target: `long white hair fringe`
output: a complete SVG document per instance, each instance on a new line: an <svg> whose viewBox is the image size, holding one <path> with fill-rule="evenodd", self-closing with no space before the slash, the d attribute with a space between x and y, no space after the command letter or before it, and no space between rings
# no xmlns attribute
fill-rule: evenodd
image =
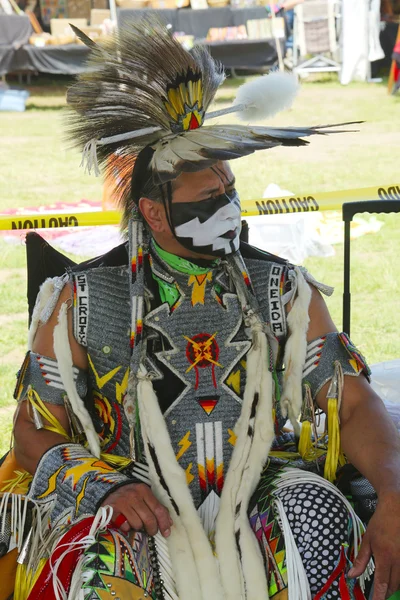
<svg viewBox="0 0 400 600"><path fill-rule="evenodd" d="M180 600L222 600L225 596L221 587L217 563L195 507L187 484L185 472L177 462L166 425L149 375L142 364L137 375L138 380L137 391L142 432L153 491L157 497L169 510L174 522L168 541L168 545L176 579L178 593ZM161 483L148 446L153 446L163 476L170 490L171 498ZM175 512L171 497L178 507L179 515Z"/></svg>
<svg viewBox="0 0 400 600"><path fill-rule="evenodd" d="M252 345L247 355L247 374L242 409L235 431L237 438L221 497L220 511L216 523L216 544L218 555L221 556L220 567L224 589L229 590L228 597L234 599L262 600L268 598L268 585L263 562L258 543L250 526L247 514L248 503L258 481L274 437L274 429L272 419L272 376L268 369L268 344L262 323L256 315L251 315L250 322L252 334ZM258 405L254 406L256 394L258 397ZM251 428L252 435L248 434ZM240 547L241 558L238 552Z"/></svg>
<svg viewBox="0 0 400 600"><path fill-rule="evenodd" d="M80 422L87 438L90 451L93 455L99 458L101 453L99 438L92 421L90 415L78 393L73 375L73 364L68 332L68 321L67 314L68 306L65 301L61 306L58 318L58 322L54 330L53 340L54 342L54 351L58 364L60 376L73 411Z"/></svg>
<svg viewBox="0 0 400 600"><path fill-rule="evenodd" d="M300 428L298 420L301 411L302 401L302 374L306 356L307 348L307 334L309 323L309 308L311 297L311 290L300 269L295 267L291 279L295 287L293 296L297 295L287 318L289 333L285 348L284 357L284 365L285 369L283 383L283 390L281 400L281 408L283 416L288 416L293 426L296 435L300 436Z"/></svg>
<svg viewBox="0 0 400 600"><path fill-rule="evenodd" d="M41 286L38 294L36 300L32 315L31 323L28 335L28 350L32 351L33 342L40 322L45 323L53 312L59 297L64 287L68 280L68 275L60 277L48 278Z"/></svg>

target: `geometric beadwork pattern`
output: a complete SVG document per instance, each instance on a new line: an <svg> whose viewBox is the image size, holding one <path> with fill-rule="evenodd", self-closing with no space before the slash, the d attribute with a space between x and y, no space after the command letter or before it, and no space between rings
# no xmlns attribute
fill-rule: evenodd
<svg viewBox="0 0 400 600"><path fill-rule="evenodd" d="M83 588L86 600L111 600L111 598L129 598L138 600L146 597L156 600L156 595L153 560L149 551L148 536L138 532L134 534L131 544L117 530L113 529L98 534L95 543L85 551L84 583Z"/></svg>

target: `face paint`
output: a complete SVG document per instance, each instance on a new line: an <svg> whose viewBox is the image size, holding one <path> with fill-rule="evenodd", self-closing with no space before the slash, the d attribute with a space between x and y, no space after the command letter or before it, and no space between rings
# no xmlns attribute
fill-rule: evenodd
<svg viewBox="0 0 400 600"><path fill-rule="evenodd" d="M170 204L171 220L176 238L182 246L196 253L220 256L224 256L238 250L240 242L241 216L240 202L237 192L231 195L223 194L217 197L197 202L175 203Z"/></svg>

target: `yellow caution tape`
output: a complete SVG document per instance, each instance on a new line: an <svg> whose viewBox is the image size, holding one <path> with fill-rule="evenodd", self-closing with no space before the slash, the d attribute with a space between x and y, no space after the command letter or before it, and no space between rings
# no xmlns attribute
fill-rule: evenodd
<svg viewBox="0 0 400 600"><path fill-rule="evenodd" d="M297 213L334 210L341 210L343 204L347 202L383 199L400 200L400 184L394 184L386 186L373 187L309 194L297 195L264 199L246 200L241 201L242 217L259 216L275 214ZM0 215L0 230L19 230L87 226L110 225L119 224L121 215L118 211L94 211L92 212L51 213L44 214Z"/></svg>
<svg viewBox="0 0 400 600"><path fill-rule="evenodd" d="M59 228L85 226L114 225L119 224L121 217L121 213L117 211L94 211L90 212L58 213L13 215L0 215L0 230L21 230L51 228Z"/></svg>
<svg viewBox="0 0 400 600"><path fill-rule="evenodd" d="M345 190L330 192L323 192L312 194L295 195L278 198L272 198L257 200L245 200L241 202L242 214L244 217L303 212L326 211L331 210L341 210L343 204L348 202L374 200L400 199L400 185L394 183L393 185Z"/></svg>

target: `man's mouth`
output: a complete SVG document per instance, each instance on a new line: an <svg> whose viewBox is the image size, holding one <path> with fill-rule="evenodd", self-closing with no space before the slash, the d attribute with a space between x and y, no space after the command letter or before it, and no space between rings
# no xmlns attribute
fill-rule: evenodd
<svg viewBox="0 0 400 600"><path fill-rule="evenodd" d="M231 230L221 235L220 237L226 239L231 240L235 238L237 234L237 228L233 229L235 230Z"/></svg>

